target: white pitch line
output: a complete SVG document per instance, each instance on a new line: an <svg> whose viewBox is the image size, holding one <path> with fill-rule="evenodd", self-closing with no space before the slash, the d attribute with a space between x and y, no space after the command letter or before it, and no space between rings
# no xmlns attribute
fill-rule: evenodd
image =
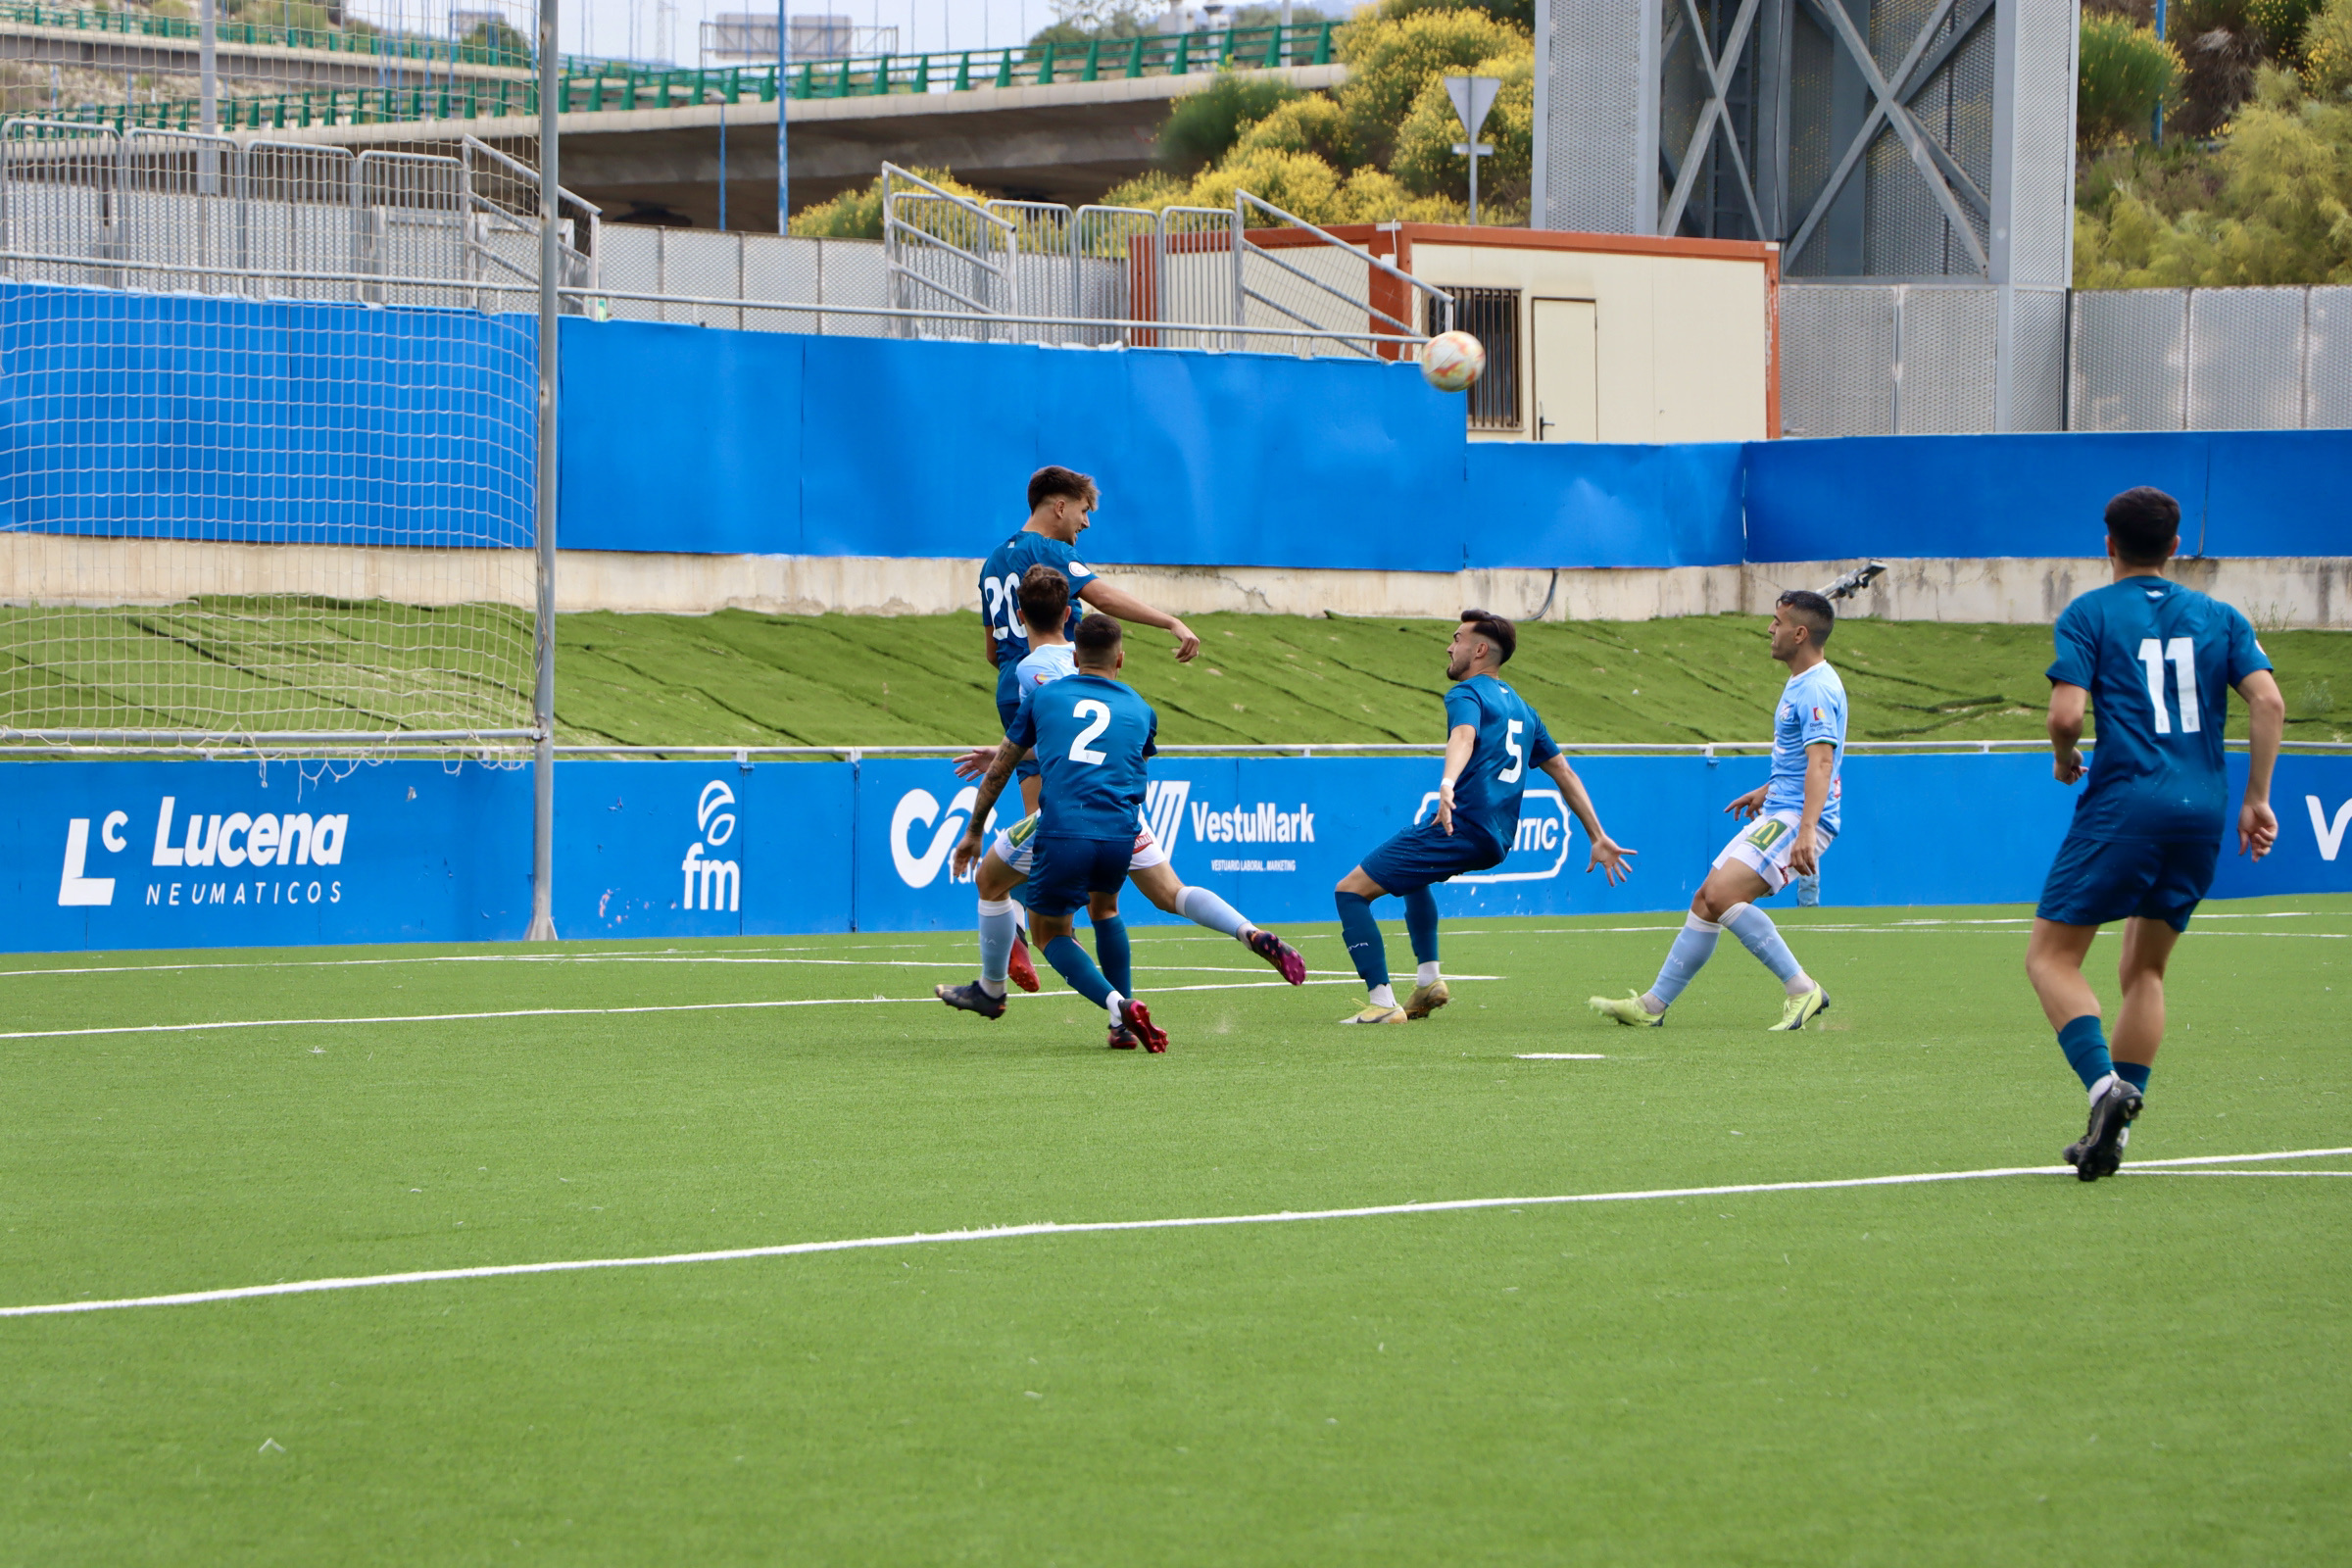
<svg viewBox="0 0 2352 1568"><path fill-rule="evenodd" d="M797 999L599 1007L551 1007L452 1012L439 1014L275 1018L5 1032L0 1032L0 1041L178 1033L292 1027L347 1026L490 1020L514 1018L622 1015L721 1010L751 1010L828 1005L939 1004L936 996L891 998L890 997ZM1145 999L1160 994L1286 987L1288 983L1278 978L1240 982L1152 987ZM1308 980L1305 984L1315 986L1361 985L1359 978L1350 973L1342 978ZM1491 975L1455 975L1452 979L1493 981L1506 977ZM1072 996L1076 993L1056 992L1048 997Z"/></svg>
<svg viewBox="0 0 2352 1568"><path fill-rule="evenodd" d="M2296 1177L2352 1177L2352 1171L2329 1170L2314 1171L2221 1171L2149 1169L2142 1167L2127 1166L2122 1168L2122 1174L2164 1176L2235 1177L2259 1177L2274 1178Z"/></svg>
<svg viewBox="0 0 2352 1568"><path fill-rule="evenodd" d="M1606 1059L1604 1055L1597 1054L1532 1053L1515 1054L1517 1059L1545 1060L1593 1060Z"/></svg>
<svg viewBox="0 0 2352 1568"><path fill-rule="evenodd" d="M2072 1166L1994 1167L1988 1169L1841 1179L1760 1183L1519 1198L1453 1200L1343 1208L1232 1215L1065 1223L1054 1222L629 1257L538 1262L326 1278L145 1297L0 1307L0 1318L61 1315L138 1307L182 1305L413 1284L626 1268L653 1267L1032 1237L1221 1227L1493 1209L1938 1184L2025 1176L2076 1176ZM2176 1166L2352 1155L2352 1148L2187 1157L2144 1162L2148 1166Z"/></svg>

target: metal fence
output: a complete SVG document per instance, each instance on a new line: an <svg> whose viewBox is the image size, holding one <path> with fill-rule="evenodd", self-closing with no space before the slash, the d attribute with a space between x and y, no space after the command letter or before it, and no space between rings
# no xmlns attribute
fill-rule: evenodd
<svg viewBox="0 0 2352 1568"><path fill-rule="evenodd" d="M378 304L515 309L538 290L536 172L511 157L470 138L450 154L370 151L135 129L123 134L14 118L0 125L0 277L112 288L312 298ZM564 193L564 282L577 289L594 285L599 214L594 205Z"/></svg>
<svg viewBox="0 0 2352 1568"><path fill-rule="evenodd" d="M1780 292L1783 431L1791 437L2066 430L2111 431L2352 427L2352 286L2093 291L2015 289L2009 348L2010 403L2005 422L1999 407L1999 291L1985 284L1785 284Z"/></svg>

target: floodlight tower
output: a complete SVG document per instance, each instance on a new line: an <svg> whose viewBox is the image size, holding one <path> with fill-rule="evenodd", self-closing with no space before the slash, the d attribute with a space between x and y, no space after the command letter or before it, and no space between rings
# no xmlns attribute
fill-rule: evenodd
<svg viewBox="0 0 2352 1568"><path fill-rule="evenodd" d="M2078 0L1538 0L1533 215L1538 226L1599 232L1768 240L1781 244L1783 275L1791 282L1977 284L1984 298L1945 312L1991 323L1983 351L1995 370L1993 428L2034 427L2046 397L2021 398L2018 368L2038 378L2064 359L2064 290L2071 284Z"/></svg>

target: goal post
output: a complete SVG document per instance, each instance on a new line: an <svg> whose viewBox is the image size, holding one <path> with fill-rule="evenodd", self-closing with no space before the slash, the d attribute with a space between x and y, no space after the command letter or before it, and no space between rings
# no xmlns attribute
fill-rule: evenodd
<svg viewBox="0 0 2352 1568"><path fill-rule="evenodd" d="M587 282L595 214L556 184L551 144L542 171L469 151L390 154L12 119L0 126L0 757L224 754L364 760L427 754L536 769L532 937L551 937L555 410L558 285Z"/></svg>

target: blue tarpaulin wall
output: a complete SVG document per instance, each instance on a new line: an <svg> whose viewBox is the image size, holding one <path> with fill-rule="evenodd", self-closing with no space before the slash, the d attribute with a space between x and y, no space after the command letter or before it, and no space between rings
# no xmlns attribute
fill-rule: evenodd
<svg viewBox="0 0 2352 1568"><path fill-rule="evenodd" d="M2214 556L2344 555L2352 532L2337 495L2352 465L2352 431L1918 437L1674 446L1468 443L1458 401L1428 388L1410 366L1353 360L798 336L568 318L563 324L561 544L588 550L972 558L1018 523L1027 473L1052 461L1096 472L1106 494L1088 554L1106 563L1453 571L1466 567L1652 567L1864 557L2089 556L2099 554L2099 508L2129 484L2161 484L2184 504L2184 549ZM0 284L0 528L111 536L514 548L532 540L536 327L529 317Z"/></svg>
<svg viewBox="0 0 2352 1568"><path fill-rule="evenodd" d="M531 318L464 312L122 292L0 282L0 527L22 531L226 541L528 548L533 538L536 334Z"/></svg>
<svg viewBox="0 0 2352 1568"><path fill-rule="evenodd" d="M1651 446L1467 442L1457 400L1429 390L1410 367L1349 360L746 334L672 324L564 321L562 543L576 549L950 558L978 556L1019 521L1026 475L1048 462L1094 472L1105 494L1087 551L1100 562L1450 571L1470 567L1653 567L1865 557L2098 556L2104 501L2132 484L2158 484L2182 501L2186 552L2239 557L2352 553L2352 524L2331 498L2352 468L2352 431L1911 437Z"/></svg>
<svg viewBox="0 0 2352 1568"><path fill-rule="evenodd" d="M19 951L520 939L529 914L531 779L528 772L402 760L318 780L292 763L50 761L0 764L0 949ZM555 907L559 932L572 939L971 929L975 893L946 863L975 800L946 760L847 762L559 762ZM1383 838L1431 809L1438 759L1159 758L1144 808L1180 873L1267 924L1332 921L1332 885ZM2076 792L2053 784L2045 756L2010 754L1848 758L1841 833L1824 861L1824 902L1844 906L2032 902L2066 827ZM1722 805L1763 779L1764 760L1669 756L1577 760L1610 833L1642 854L1632 880L1616 888L1584 871L1589 846L1548 780L1528 789L1515 850L1498 867L1438 888L1446 915L1622 914L1684 908L1733 826ZM2352 892L2352 758L2291 755L2278 763L2274 799L2281 829L2277 851L2258 864L2225 854L2215 897ZM1971 822L1966 839L1921 830L1921 823ZM1166 919L1130 894L1130 921ZM2243 755L2232 757L2233 794L2244 782Z"/></svg>

